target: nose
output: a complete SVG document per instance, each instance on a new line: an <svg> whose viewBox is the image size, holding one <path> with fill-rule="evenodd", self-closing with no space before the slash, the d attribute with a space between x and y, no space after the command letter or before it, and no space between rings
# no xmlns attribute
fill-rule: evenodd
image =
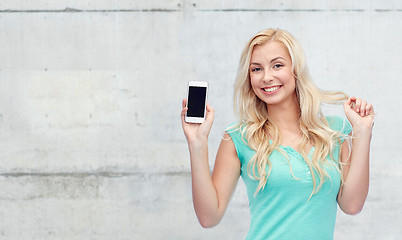
<svg viewBox="0 0 402 240"><path fill-rule="evenodd" d="M272 71L268 70L266 70L264 71L263 82L266 83L267 83L274 80L274 77Z"/></svg>

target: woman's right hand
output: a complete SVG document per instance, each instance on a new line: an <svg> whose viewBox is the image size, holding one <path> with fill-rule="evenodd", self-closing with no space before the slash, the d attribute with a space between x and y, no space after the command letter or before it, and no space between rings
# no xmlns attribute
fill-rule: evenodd
<svg viewBox="0 0 402 240"><path fill-rule="evenodd" d="M210 131L213 123L214 117L214 110L207 102L206 109L206 117L203 123L187 123L185 120L185 116L188 108L186 107L187 101L187 99L183 99L182 104L182 110L181 115L182 127L186 138L189 144L195 142L200 141L207 140Z"/></svg>

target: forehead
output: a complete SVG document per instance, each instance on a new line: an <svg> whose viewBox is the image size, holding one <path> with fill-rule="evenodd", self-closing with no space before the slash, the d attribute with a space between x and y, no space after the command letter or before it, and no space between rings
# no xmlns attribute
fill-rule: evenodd
<svg viewBox="0 0 402 240"><path fill-rule="evenodd" d="M265 43L260 45L256 45L253 50L251 58L252 60L257 61L267 60L269 61L277 57L281 57L285 59L290 61L290 56L287 49L282 43L274 41L269 41Z"/></svg>

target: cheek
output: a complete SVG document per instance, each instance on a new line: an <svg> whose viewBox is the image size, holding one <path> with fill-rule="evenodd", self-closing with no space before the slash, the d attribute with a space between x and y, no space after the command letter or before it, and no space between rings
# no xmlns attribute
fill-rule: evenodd
<svg viewBox="0 0 402 240"><path fill-rule="evenodd" d="M291 72L287 71L286 72L282 72L280 77L284 82L291 83L295 83L295 79L293 75L292 76Z"/></svg>
<svg viewBox="0 0 402 240"><path fill-rule="evenodd" d="M252 88L254 88L258 85L258 81L255 76L250 76L250 83Z"/></svg>
<svg viewBox="0 0 402 240"><path fill-rule="evenodd" d="M257 95L258 93L258 89L260 88L258 84L258 80L255 78L250 78L250 83L252 92Z"/></svg>

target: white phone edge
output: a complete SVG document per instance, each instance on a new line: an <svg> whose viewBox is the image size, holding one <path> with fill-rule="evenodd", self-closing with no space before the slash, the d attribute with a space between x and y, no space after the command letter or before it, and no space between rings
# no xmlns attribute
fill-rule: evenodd
<svg viewBox="0 0 402 240"><path fill-rule="evenodd" d="M189 123L200 123L204 122L206 115L206 107L208 95L208 82L202 81L190 81L188 82L187 91L187 99L186 108L188 104L189 87L192 86L201 87L205 87L207 88L206 92L206 96L204 108L204 117L188 117L186 112L185 119L185 121Z"/></svg>

